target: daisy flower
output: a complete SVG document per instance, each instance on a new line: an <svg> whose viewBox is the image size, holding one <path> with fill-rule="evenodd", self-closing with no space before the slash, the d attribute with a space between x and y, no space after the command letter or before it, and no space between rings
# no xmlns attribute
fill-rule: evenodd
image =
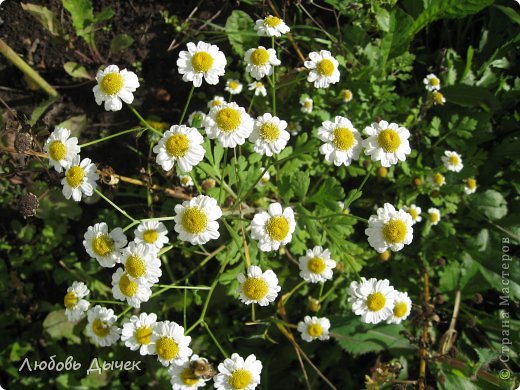
<svg viewBox="0 0 520 390"><path fill-rule="evenodd" d="M140 304L149 300L152 292L149 284L147 280L137 279L131 278L128 273L121 268L118 268L112 276L112 292L115 299L128 302L126 303L135 308L140 308Z"/></svg>
<svg viewBox="0 0 520 390"><path fill-rule="evenodd" d="M477 188L477 183L476 179L472 178L467 178L469 179L465 180L465 184L464 189L465 193L469 195L475 193Z"/></svg>
<svg viewBox="0 0 520 390"><path fill-rule="evenodd" d="M71 131L65 128L56 127L44 144L44 150L48 156L50 165L58 172L61 173L65 167L67 169L73 160L80 151L80 146L78 146L78 139L75 137L70 137Z"/></svg>
<svg viewBox="0 0 520 390"><path fill-rule="evenodd" d="M203 79L210 85L215 85L219 82L219 77L225 75L225 67L227 63L225 55L219 49L216 45L209 44L201 41L196 44L190 41L187 45L187 51L180 51L177 63L179 74L183 75L182 79L186 82L193 82L194 87L200 87Z"/></svg>
<svg viewBox="0 0 520 390"><path fill-rule="evenodd" d="M428 211L429 220L433 226L437 225L439 222L441 218L440 210L439 210L436 208L429 208Z"/></svg>
<svg viewBox="0 0 520 390"><path fill-rule="evenodd" d="M389 249L393 251L399 251L406 245L411 244L413 237L413 221L410 214L403 210L397 210L389 203L385 203L383 208L377 208L377 215L373 215L369 218L368 227L364 232L368 237L369 244L378 252L381 253Z"/></svg>
<svg viewBox="0 0 520 390"><path fill-rule="evenodd" d="M410 135L409 131L405 127L400 127L395 123L389 123L383 120L378 123L374 123L370 126L365 128L365 132L369 137L363 141L363 146L365 150L365 154L371 156L372 161L381 161L382 167L389 167L395 164L399 161L406 161L406 155L411 153L408 139Z"/></svg>
<svg viewBox="0 0 520 390"><path fill-rule="evenodd" d="M299 122L289 122L287 128L287 129L290 133L292 136L296 136L302 129L302 128Z"/></svg>
<svg viewBox="0 0 520 390"><path fill-rule="evenodd" d="M278 279L276 275L271 269L264 272L257 266L251 266L247 268L247 274L240 273L237 277L239 284L237 291L242 302L246 304L256 303L262 306L266 306L275 300L281 288L278 284Z"/></svg>
<svg viewBox="0 0 520 390"><path fill-rule="evenodd" d="M252 77L258 80L266 76L270 76L273 72L273 66L277 66L281 64L281 62L276 56L276 51L271 48L267 49L262 46L258 46L260 47L248 49L245 53L244 60L246 63L246 72L250 73Z"/></svg>
<svg viewBox="0 0 520 390"><path fill-rule="evenodd" d="M310 98L305 96L301 96L299 102L301 106L301 112L306 113L311 113L313 109L313 100Z"/></svg>
<svg viewBox="0 0 520 390"><path fill-rule="evenodd" d="M158 257L158 253L156 247L142 243L131 242L128 246L121 251L120 262L124 265L127 276L129 276L130 281L136 280L137 282L152 285L158 282L159 278L162 274L161 267L161 262ZM124 284L127 281L123 281Z"/></svg>
<svg viewBox="0 0 520 390"><path fill-rule="evenodd" d="M167 367L171 364L178 365L182 365L187 362L193 351L189 347L191 340L191 336L184 336L184 328L173 321L163 321L161 322L157 322L154 326L151 341L150 354L157 354L159 360L163 366Z"/></svg>
<svg viewBox="0 0 520 390"><path fill-rule="evenodd" d="M179 180L182 187L190 187L194 186L194 182L191 176L187 175L181 175L180 177L179 175Z"/></svg>
<svg viewBox="0 0 520 390"><path fill-rule="evenodd" d="M204 140L202 136L196 128L190 127L183 125L175 125L165 132L157 145L153 147L153 152L157 154L156 161L166 171L171 170L176 162L180 169L185 172L189 172L204 158L205 150L201 145Z"/></svg>
<svg viewBox="0 0 520 390"><path fill-rule="evenodd" d="M86 285L82 282L75 281L67 290L67 293L64 297L65 314L68 320L72 322L77 321L82 318L89 307L89 302L83 298L89 294L89 290Z"/></svg>
<svg viewBox="0 0 520 390"><path fill-rule="evenodd" d="M66 169L65 176L61 181L63 187L62 192L65 198L70 200L71 196L74 201L79 202L83 195L87 196L92 196L97 186L96 181L100 178L96 171L96 165L92 163L90 159L86 158L80 161L80 156L76 155L72 160L70 164Z"/></svg>
<svg viewBox="0 0 520 390"><path fill-rule="evenodd" d="M270 180L270 175L268 171L266 171L262 176L258 183L257 183L259 187L264 187Z"/></svg>
<svg viewBox="0 0 520 390"><path fill-rule="evenodd" d="M353 93L348 89L343 89L340 93L341 100L345 103L346 103L350 102L353 98Z"/></svg>
<svg viewBox="0 0 520 390"><path fill-rule="evenodd" d="M435 91L433 91L431 96L434 105L439 105L443 106L446 101L445 97L444 96L441 92Z"/></svg>
<svg viewBox="0 0 520 390"><path fill-rule="evenodd" d="M422 212L421 208L417 206L413 203L410 207L406 206L403 207L404 212L405 211L411 216L412 220L412 224L414 224L422 221L421 212Z"/></svg>
<svg viewBox="0 0 520 390"><path fill-rule="evenodd" d="M151 338L153 331L153 329L157 321L157 317L155 313L148 314L144 313L140 313L139 316L134 315L127 321L123 325L121 335L121 339L124 343L126 347L130 348L133 352L139 349L139 354L143 356L151 354Z"/></svg>
<svg viewBox="0 0 520 390"><path fill-rule="evenodd" d="M147 245L151 247L156 251L158 251L165 245L169 242L168 234L168 230L162 222L156 221L142 221L133 232L135 237L134 242L137 244L143 244Z"/></svg>
<svg viewBox="0 0 520 390"><path fill-rule="evenodd" d="M330 163L334 163L335 166L340 166L342 165L349 166L353 160L358 160L361 151L362 141L361 136L348 119L340 116L336 116L333 122L328 120L323 122L321 127L318 128L318 136L321 141L325 142L319 149L321 154L325 155L325 160Z"/></svg>
<svg viewBox="0 0 520 390"><path fill-rule="evenodd" d="M202 123L206 114L201 111L195 111L190 114L188 118L188 122L189 126L197 128L202 127Z"/></svg>
<svg viewBox="0 0 520 390"><path fill-rule="evenodd" d="M297 330L301 333L301 338L307 342L310 342L317 339L322 340L327 340L330 338L329 333L329 329L331 325L329 320L325 317L319 318L315 316L305 316L303 321L300 321L297 326Z"/></svg>
<svg viewBox="0 0 520 390"><path fill-rule="evenodd" d="M225 91L229 92L231 95L235 95L240 93L241 92L243 88L243 84L241 83L237 80L231 79L232 80L228 80L226 83Z"/></svg>
<svg viewBox="0 0 520 390"><path fill-rule="evenodd" d="M220 235L218 230L219 226L217 220L222 216L222 212L215 199L209 196L200 195L189 200L175 206L175 230L179 235L179 239L183 241L188 241L193 245L205 244L212 239L218 239Z"/></svg>
<svg viewBox="0 0 520 390"><path fill-rule="evenodd" d="M429 74L424 78L423 83L425 84L425 88L429 91L436 91L440 90L441 85L440 80L437 76L433 74Z"/></svg>
<svg viewBox="0 0 520 390"><path fill-rule="evenodd" d="M257 118L254 123L254 128L249 137L250 142L254 143L254 150L261 155L265 155L270 157L281 152L285 147L291 135L285 130L287 127L287 123L285 120L281 120L277 117L273 116L268 112Z"/></svg>
<svg viewBox="0 0 520 390"><path fill-rule="evenodd" d="M121 329L113 324L117 321L117 317L112 309L110 309L97 305L90 309L87 314L88 323L86 327L86 333L93 343L103 347L115 344L120 338Z"/></svg>
<svg viewBox="0 0 520 390"><path fill-rule="evenodd" d="M305 255L299 258L300 277L302 277L305 281L313 283L322 282L332 279L333 274L332 269L336 267L336 261L330 259L330 251L327 249L324 250L321 246L316 246L312 249L308 249Z"/></svg>
<svg viewBox="0 0 520 390"><path fill-rule="evenodd" d="M115 264L120 262L120 251L127 243L127 239L123 231L120 227L115 228L109 234L107 223L102 222L89 227L84 235L83 244L88 254L97 260L102 267L112 268Z"/></svg>
<svg viewBox="0 0 520 390"><path fill-rule="evenodd" d="M367 280L362 277L360 282L354 281L350 284L348 291L349 295L348 301L352 304L352 310L356 315L360 315L363 322L376 324L382 321L389 319L393 314L394 303L396 292L387 279L381 280L374 278Z"/></svg>
<svg viewBox="0 0 520 390"><path fill-rule="evenodd" d="M223 97L219 96L215 96L212 100L210 100L207 104L208 109L212 109L214 107L219 106L226 103L226 101Z"/></svg>
<svg viewBox="0 0 520 390"><path fill-rule="evenodd" d="M267 91L264 84L260 81L255 81L249 84L248 85L248 90L253 91L255 96L264 96L264 98L267 94Z"/></svg>
<svg viewBox="0 0 520 390"><path fill-rule="evenodd" d="M168 371L171 377L172 390L194 390L200 387L204 387L208 379L205 379L196 375L191 366L201 359L197 354L193 354L188 361L181 365L171 365Z"/></svg>
<svg viewBox="0 0 520 390"><path fill-rule="evenodd" d="M443 157L442 155L441 159L445 167L450 171L456 172L460 172L461 171L463 167L461 155L453 151L445 151Z"/></svg>
<svg viewBox="0 0 520 390"><path fill-rule="evenodd" d="M333 57L329 51L325 50L321 50L320 52L311 52L309 55L310 60L304 62L305 67L310 70L307 80L309 82L313 82L316 88L328 88L330 84L338 83L340 78L340 73L338 69L338 61Z"/></svg>
<svg viewBox="0 0 520 390"><path fill-rule="evenodd" d="M257 360L254 354L249 355L245 360L237 353L233 353L230 358L225 359L223 363L219 364L218 369L219 373L214 378L214 385L217 390L254 390L260 383L260 376L262 369L262 365L261 361Z"/></svg>
<svg viewBox="0 0 520 390"><path fill-rule="evenodd" d="M433 174L430 179L431 182L440 187L446 184L445 176L438 172L434 174Z"/></svg>
<svg viewBox="0 0 520 390"><path fill-rule="evenodd" d="M411 311L412 304L411 300L406 292L402 292L396 291L393 309L392 310L392 315L387 319L387 323L392 324L399 324L408 317Z"/></svg>
<svg viewBox="0 0 520 390"><path fill-rule="evenodd" d="M96 77L97 85L93 87L93 91L96 103L100 106L104 101L104 107L106 111L119 111L122 107L122 101L128 104L132 103L134 99L133 93L140 86L137 75L134 73L125 69L120 71L118 66L114 65L109 65L103 70L98 70Z"/></svg>
<svg viewBox="0 0 520 390"><path fill-rule="evenodd" d="M246 112L244 108L240 107L232 101L231 103L224 103L218 106L212 108L204 120L203 124L205 128L208 138L213 139L217 138L220 143L223 147L229 147L233 148L238 145L242 145L253 130L254 125L254 121Z"/></svg>
<svg viewBox="0 0 520 390"><path fill-rule="evenodd" d="M290 31L290 28L286 25L284 21L276 16L269 15L263 19L257 19L254 28L259 36L276 37L280 37L281 35L286 33Z"/></svg>
<svg viewBox="0 0 520 390"><path fill-rule="evenodd" d="M259 241L258 245L261 251L267 252L279 249L280 245L285 245L291 241L296 225L292 208L288 207L283 209L279 203L274 203L268 206L267 211L263 211L254 215L251 225L252 238Z"/></svg>

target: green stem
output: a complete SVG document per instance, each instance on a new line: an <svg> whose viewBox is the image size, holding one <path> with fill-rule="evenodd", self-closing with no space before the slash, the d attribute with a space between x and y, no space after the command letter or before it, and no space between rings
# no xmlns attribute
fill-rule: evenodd
<svg viewBox="0 0 520 390"><path fill-rule="evenodd" d="M117 305L127 305L123 302L122 302L111 300L99 300L89 299L89 302L94 303L114 304Z"/></svg>
<svg viewBox="0 0 520 390"><path fill-rule="evenodd" d="M168 285L156 284L155 286L164 288L169 289L176 289L195 290L209 290L212 288L209 286L184 286L172 285Z"/></svg>
<svg viewBox="0 0 520 390"><path fill-rule="evenodd" d="M185 105L180 119L179 124L180 125L182 124L186 114L188 107L193 95L195 87L196 86L192 85Z"/></svg>
<svg viewBox="0 0 520 390"><path fill-rule="evenodd" d="M252 318L252 322L255 322L256 321L255 308L255 303L252 303L251 306L251 312Z"/></svg>
<svg viewBox="0 0 520 390"><path fill-rule="evenodd" d="M205 329L208 333L222 354L225 358L228 358L229 356L226 352L222 347L215 336L212 332L209 327L205 321L202 321L201 324Z"/></svg>
<svg viewBox="0 0 520 390"><path fill-rule="evenodd" d="M111 205L122 214L126 217L134 222L140 223L138 221L132 217L125 211L118 206L104 195L96 188L95 191L97 194Z"/></svg>
<svg viewBox="0 0 520 390"><path fill-rule="evenodd" d="M273 115L276 116L276 83L275 68L273 65L272 80L272 101L273 111ZM272 48L275 49L275 44L274 37L271 37Z"/></svg>
<svg viewBox="0 0 520 390"><path fill-rule="evenodd" d="M150 130L161 136L164 134L151 126L139 113L132 105L128 104L127 105L137 118Z"/></svg>
<svg viewBox="0 0 520 390"><path fill-rule="evenodd" d="M134 308L131 306L129 306L124 310L117 316L118 318L118 319L122 317L132 309Z"/></svg>
<svg viewBox="0 0 520 390"><path fill-rule="evenodd" d="M374 169L375 165L373 163L372 165L368 170L362 182L358 188L356 189L354 193L351 197L351 199L355 199L356 195L360 192L366 183L369 177L372 173ZM344 205L345 209L349 207L352 203L352 201L347 204Z"/></svg>
<svg viewBox="0 0 520 390"><path fill-rule="evenodd" d="M89 146L117 137L126 134L133 132L144 130L147 130L140 127L136 128L133 128L128 130L122 131L118 133L112 134L108 136L89 142L79 145L82 149Z"/></svg>
<svg viewBox="0 0 520 390"><path fill-rule="evenodd" d="M255 97L255 95L253 95L250 102L247 112L249 115L252 109Z"/></svg>
<svg viewBox="0 0 520 390"><path fill-rule="evenodd" d="M302 281L296 285L288 294L285 294L285 298L283 302L283 305L285 305L292 295L307 282L304 281Z"/></svg>
<svg viewBox="0 0 520 390"><path fill-rule="evenodd" d="M337 217L350 217L357 220L367 223L368 223L368 220L364 218L353 215L349 213L350 214L346 214L340 213L342 214L334 214L323 216L314 216L310 214L304 214L307 218L315 220L319 220Z"/></svg>
<svg viewBox="0 0 520 390"><path fill-rule="evenodd" d="M184 289L183 309L183 324L185 330L187 327L187 295L188 289Z"/></svg>

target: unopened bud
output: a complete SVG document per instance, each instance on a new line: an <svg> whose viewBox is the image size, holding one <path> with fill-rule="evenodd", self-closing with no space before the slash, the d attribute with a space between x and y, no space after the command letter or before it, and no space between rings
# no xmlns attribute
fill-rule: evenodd
<svg viewBox="0 0 520 390"><path fill-rule="evenodd" d="M207 179L206 179L201 183L202 189L206 192L211 189L216 187L216 181L213 179L209 178Z"/></svg>
<svg viewBox="0 0 520 390"><path fill-rule="evenodd" d="M379 254L379 258L381 262L385 262L389 260L391 257L391 252L387 250Z"/></svg>
<svg viewBox="0 0 520 390"><path fill-rule="evenodd" d="M385 178L386 177L388 173L388 169L385 167L379 167L377 170L377 176L381 178Z"/></svg>
<svg viewBox="0 0 520 390"><path fill-rule="evenodd" d="M321 306L320 302L316 299L309 296L308 299L308 306L309 310L313 312L317 312L320 310Z"/></svg>
<svg viewBox="0 0 520 390"><path fill-rule="evenodd" d="M39 206L39 202L37 196L32 193L28 193L22 195L19 200L18 205L19 212L21 213L24 218L30 217L35 215L37 210Z"/></svg>

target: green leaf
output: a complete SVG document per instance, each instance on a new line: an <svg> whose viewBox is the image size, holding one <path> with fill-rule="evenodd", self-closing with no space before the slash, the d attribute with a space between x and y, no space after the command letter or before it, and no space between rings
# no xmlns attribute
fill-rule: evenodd
<svg viewBox="0 0 520 390"><path fill-rule="evenodd" d="M95 23L98 23L109 20L110 19L115 15L115 11L111 8L109 7L105 7L107 8L103 8L100 12L95 15L94 19Z"/></svg>
<svg viewBox="0 0 520 390"><path fill-rule="evenodd" d="M88 72L85 67L75 62L66 62L64 65L64 69L67 73L68 74L74 78L93 79L93 78Z"/></svg>
<svg viewBox="0 0 520 390"><path fill-rule="evenodd" d="M119 34L114 37L111 41L110 45L110 49L111 53L116 54L121 52L129 47L133 44L134 40L130 35L126 34Z"/></svg>
<svg viewBox="0 0 520 390"><path fill-rule="evenodd" d="M444 87L442 91L447 101L464 107L472 107L495 108L499 106L498 99L486 88L461 84L450 86Z"/></svg>
<svg viewBox="0 0 520 390"><path fill-rule="evenodd" d="M520 24L520 14L512 8L499 5L494 5L494 7L498 9L510 18L514 23L519 24Z"/></svg>
<svg viewBox="0 0 520 390"><path fill-rule="evenodd" d="M382 31L388 32L390 29L390 16L389 12L385 9L383 8L377 7L375 17L378 24Z"/></svg>
<svg viewBox="0 0 520 390"><path fill-rule="evenodd" d="M439 285L439 289L441 292L448 293L455 291L458 287L461 271L460 267L460 263L456 261L452 261L446 266L441 270L440 274Z"/></svg>
<svg viewBox="0 0 520 390"><path fill-rule="evenodd" d="M93 9L92 4L90 0L62 0L62 3L65 9L71 14L73 26L77 35L83 38L89 45L93 43L93 39L90 34L91 30L91 26L94 20Z"/></svg>
<svg viewBox="0 0 520 390"><path fill-rule="evenodd" d="M225 30L229 41L232 47L238 55L242 57L247 49L257 46L258 41L258 37L254 30L254 20L246 13L239 10L234 10L228 18L225 25Z"/></svg>
<svg viewBox="0 0 520 390"><path fill-rule="evenodd" d="M54 97L51 97L46 100L45 100L38 105L32 112L30 120L28 122L29 125L34 126L36 123L52 104L59 100L58 96Z"/></svg>
<svg viewBox="0 0 520 390"><path fill-rule="evenodd" d="M74 343L80 343L80 338L73 333L74 327L74 323L68 321L64 310L57 310L49 313L43 322L43 328L52 338L57 339L65 338L69 340Z"/></svg>
<svg viewBox="0 0 520 390"><path fill-rule="evenodd" d="M345 195L342 187L337 179L331 177L327 177L317 191L311 196L308 199L310 202L319 204L332 210L337 209L337 201L343 199Z"/></svg>
<svg viewBox="0 0 520 390"><path fill-rule="evenodd" d="M53 12L46 7L34 4L28 3L20 3L23 10L29 13L38 20L40 24L54 36L59 36L63 37L64 35L63 27L62 26Z"/></svg>
<svg viewBox="0 0 520 390"><path fill-rule="evenodd" d="M486 216L492 220L497 220L503 218L508 213L507 203L503 195L495 190L487 190L484 192L475 194L472 198L472 203L475 208Z"/></svg>
<svg viewBox="0 0 520 390"><path fill-rule="evenodd" d="M295 195L302 200L304 199L307 193L310 183L310 177L308 172L298 172L291 177L291 187L293 190Z"/></svg>

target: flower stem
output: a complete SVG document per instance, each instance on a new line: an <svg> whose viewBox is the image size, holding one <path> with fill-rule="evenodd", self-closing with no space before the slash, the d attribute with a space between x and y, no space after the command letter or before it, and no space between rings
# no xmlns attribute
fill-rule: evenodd
<svg viewBox="0 0 520 390"><path fill-rule="evenodd" d="M138 221L132 217L125 211L118 206L104 195L96 188L95 191L97 194L111 205L122 214L126 217L134 222L138 222L136 223L140 222Z"/></svg>
<svg viewBox="0 0 520 390"><path fill-rule="evenodd" d="M272 99L273 115L276 116L276 80L275 69L276 69L273 64L272 81ZM275 49L275 44L274 37L271 37L272 48Z"/></svg>
<svg viewBox="0 0 520 390"><path fill-rule="evenodd" d="M139 120L150 130L156 133L157 134L162 136L163 133L151 126L139 113L132 105L128 104L127 104L130 109Z"/></svg>
<svg viewBox="0 0 520 390"><path fill-rule="evenodd" d="M195 87L193 84L190 91L185 105L180 119L179 124L180 125L182 124L186 114L188 107L193 95Z"/></svg>
<svg viewBox="0 0 520 390"><path fill-rule="evenodd" d="M144 130L146 130L146 128L138 127L116 133L96 140L92 141L79 145L82 149L89 146L117 137L126 134L133 132Z"/></svg>
<svg viewBox="0 0 520 390"><path fill-rule="evenodd" d="M209 290L212 288L209 286L184 286L170 285L156 284L155 286L164 288L169 289L176 289L195 290Z"/></svg>
<svg viewBox="0 0 520 390"><path fill-rule="evenodd" d="M255 97L255 95L253 95L250 102L247 112L249 115L252 109Z"/></svg>
<svg viewBox="0 0 520 390"><path fill-rule="evenodd" d="M206 330L218 348L225 358L228 358L229 356L220 344L215 336L212 332L209 327L205 321L202 321L201 324Z"/></svg>

